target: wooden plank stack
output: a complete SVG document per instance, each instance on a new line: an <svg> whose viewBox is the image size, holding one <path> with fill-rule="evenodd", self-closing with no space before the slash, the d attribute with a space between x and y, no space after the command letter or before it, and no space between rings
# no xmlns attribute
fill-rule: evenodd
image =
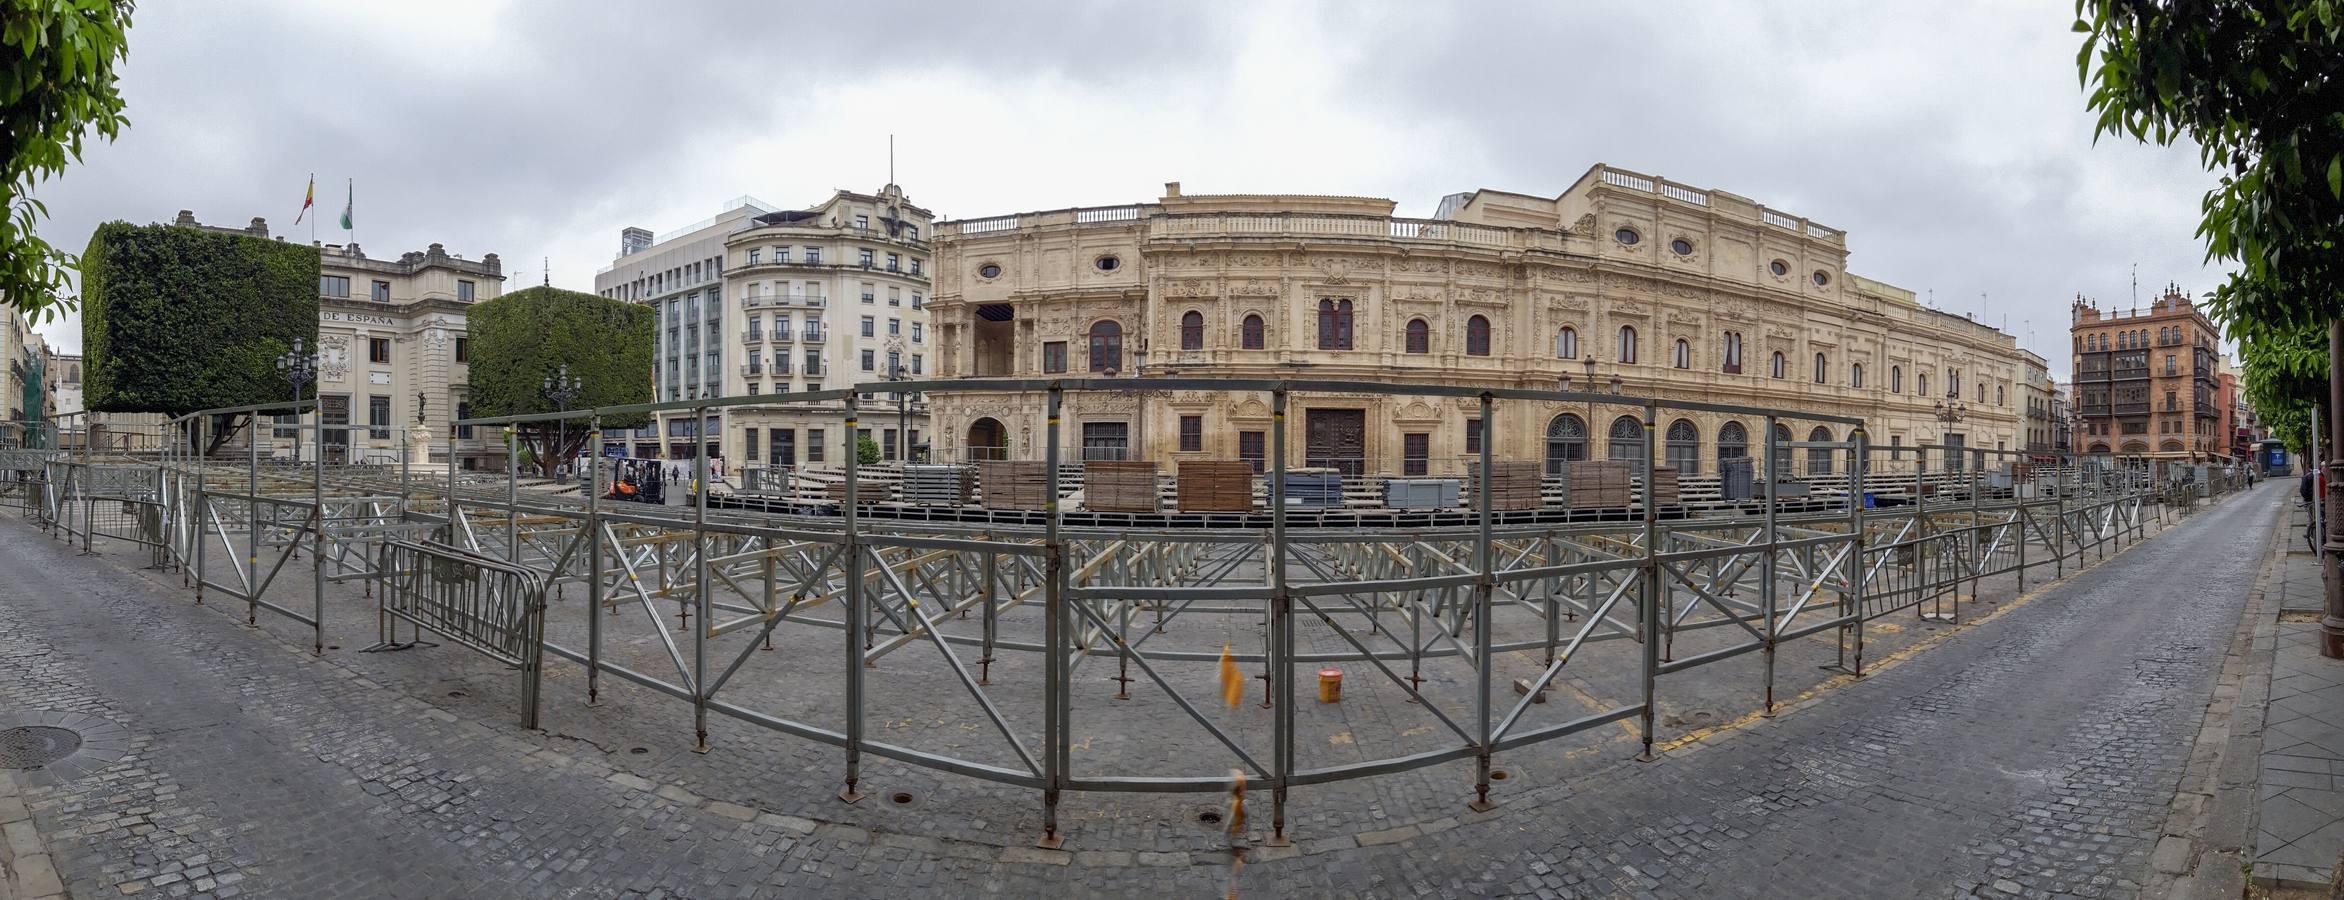
<svg viewBox="0 0 2344 900"><path fill-rule="evenodd" d="M1045 464L1039 461L989 461L978 463L983 505L986 509L1041 510L1047 505L1047 472Z"/></svg>
<svg viewBox="0 0 2344 900"><path fill-rule="evenodd" d="M1569 507L1573 509L1611 509L1626 508L1632 504L1634 471L1628 461L1573 461L1568 466Z"/></svg>
<svg viewBox="0 0 2344 900"><path fill-rule="evenodd" d="M1253 507L1253 471L1250 463L1243 461L1209 461L1194 460L1180 462L1176 480L1177 508L1183 512L1250 512Z"/></svg>
<svg viewBox="0 0 2344 900"><path fill-rule="evenodd" d="M1653 495L1657 503L1663 505L1672 505L1679 502L1680 495L1679 471L1676 467L1666 466L1656 466L1653 471L1654 489Z"/></svg>
<svg viewBox="0 0 2344 900"><path fill-rule="evenodd" d="M1492 510L1531 510L1540 508L1543 501L1542 463L1537 461L1492 460L1489 471L1490 502ZM1480 486L1477 480L1469 489L1469 497L1477 502L1481 496Z"/></svg>
<svg viewBox="0 0 2344 900"><path fill-rule="evenodd" d="M937 464L933 465L915 464L904 466L903 500L907 503L936 506L960 506L971 502L973 493L969 467L962 465Z"/></svg>
<svg viewBox="0 0 2344 900"><path fill-rule="evenodd" d="M1152 462L1132 461L1093 461L1086 464L1084 479L1084 505L1087 510L1105 512L1158 512L1157 466Z"/></svg>

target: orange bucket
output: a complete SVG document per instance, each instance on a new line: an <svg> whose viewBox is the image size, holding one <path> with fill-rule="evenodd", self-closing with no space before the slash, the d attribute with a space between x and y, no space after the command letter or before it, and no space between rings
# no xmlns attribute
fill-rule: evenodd
<svg viewBox="0 0 2344 900"><path fill-rule="evenodd" d="M1320 703L1335 703L1340 701L1343 672L1337 668L1326 668L1318 671L1318 698Z"/></svg>

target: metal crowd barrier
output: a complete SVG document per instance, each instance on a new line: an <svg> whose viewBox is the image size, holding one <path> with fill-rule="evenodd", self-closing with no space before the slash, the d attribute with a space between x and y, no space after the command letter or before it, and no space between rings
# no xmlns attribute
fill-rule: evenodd
<svg viewBox="0 0 2344 900"><path fill-rule="evenodd" d="M518 471L422 478L381 466L230 467L181 453L158 466L163 544L199 591L220 591L311 625L323 642L326 583L352 580L378 595L379 646L393 647L400 620L523 671L524 723L535 723L544 653L582 665L589 702L610 676L692 706L695 744L708 747L712 714L840 749L845 799L858 799L865 753L1040 792L1045 844L1054 844L1066 792L1220 792L1234 767L1269 788L1273 836L1285 837L1290 788L1472 762L1475 806L1486 804L1500 754L1626 721L1652 755L1664 677L1758 653L1766 705L1773 708L1780 647L1830 634L1839 671L1863 673L1867 624L1895 614L1955 624L1986 578L2066 575L2145 535L2162 471L2149 460L1872 444L1861 420L1805 413L1594 394L1347 382L1083 379L889 383L777 399L752 397L465 421L476 428L558 423L599 434L604 417L805 402L839 405L840 501L813 514L713 507L706 493L677 508L522 490ZM1036 524L897 519L867 498L853 448L862 391L982 392L1038 399L1050 425L1020 457L1041 463L1042 498L1058 498L1068 399L1143 391L1210 391L1258 401L1267 438L1268 527L1103 528L1068 525L1058 502L1046 502ZM1483 428L1474 473L1495 472L1498 415L1567 413L1610 423L1611 459L1628 463L1636 486L1624 507L1573 521L1507 517L1489 478L1477 478L1470 510L1424 528L1327 527L1292 521L1284 495L1290 405L1366 395L1440 403ZM1692 513L1643 495L1662 456L1656 425L1686 411L1742 416L1760 437L1748 450L1765 485L1799 480L1803 495ZM1072 755L1083 667L1112 667L1117 700L1152 691L1189 744L1159 767L1105 768ZM1343 663L1424 714L1431 736L1362 735L1348 756L1305 744L1296 714L1304 672ZM966 722L999 738L990 755L874 733L867 719L884 700L869 682L900 663L966 703ZM1193 677L1225 656L1268 711L1265 721L1231 714ZM811 678L809 690L841 703L836 719L767 707L742 686ZM316 604L304 615L261 597L304 542L310 546ZM1560 684L1623 678L1634 686L1570 715L1542 703ZM757 651L816 632L821 654ZM548 605L573 590L585 595L582 617ZM1801 442L1776 437L1811 430L1839 437ZM648 627L616 653L612 633ZM2237 485L2211 475L2198 481L2217 493ZM597 457L586 484L605 484Z"/></svg>

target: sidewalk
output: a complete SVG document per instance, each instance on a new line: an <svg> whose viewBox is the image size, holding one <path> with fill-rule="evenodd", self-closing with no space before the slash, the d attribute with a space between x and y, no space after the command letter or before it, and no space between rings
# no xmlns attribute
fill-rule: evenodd
<svg viewBox="0 0 2344 900"><path fill-rule="evenodd" d="M2344 662L2321 657L2319 616L2323 604L2322 585L2315 557L2301 547L2303 511L2291 504L2277 539L2283 542L2265 589L2279 608L2259 769L2253 879L2267 887L2326 888L2344 850Z"/></svg>

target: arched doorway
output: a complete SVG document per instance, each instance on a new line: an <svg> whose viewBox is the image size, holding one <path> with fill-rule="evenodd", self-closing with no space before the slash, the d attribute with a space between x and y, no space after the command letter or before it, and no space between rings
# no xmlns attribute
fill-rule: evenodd
<svg viewBox="0 0 2344 900"><path fill-rule="evenodd" d="M1643 427L1635 417L1624 415L1615 419L1609 429L1609 459L1631 461L1644 459L1646 455Z"/></svg>
<svg viewBox="0 0 2344 900"><path fill-rule="evenodd" d="M1669 426L1665 434L1665 451L1668 465L1677 469L1681 476L1697 475L1699 471L1698 461L1700 445L1698 428L1689 420L1677 419Z"/></svg>
<svg viewBox="0 0 2344 900"><path fill-rule="evenodd" d="M987 417L977 419L968 429L966 441L967 458L972 461L999 460L1008 460L1008 442L1006 430L996 419Z"/></svg>
<svg viewBox="0 0 2344 900"><path fill-rule="evenodd" d="M1547 474L1560 474L1564 472L1567 462L1585 460L1587 456L1587 426L1581 418L1571 413L1562 413L1550 420L1546 436Z"/></svg>

